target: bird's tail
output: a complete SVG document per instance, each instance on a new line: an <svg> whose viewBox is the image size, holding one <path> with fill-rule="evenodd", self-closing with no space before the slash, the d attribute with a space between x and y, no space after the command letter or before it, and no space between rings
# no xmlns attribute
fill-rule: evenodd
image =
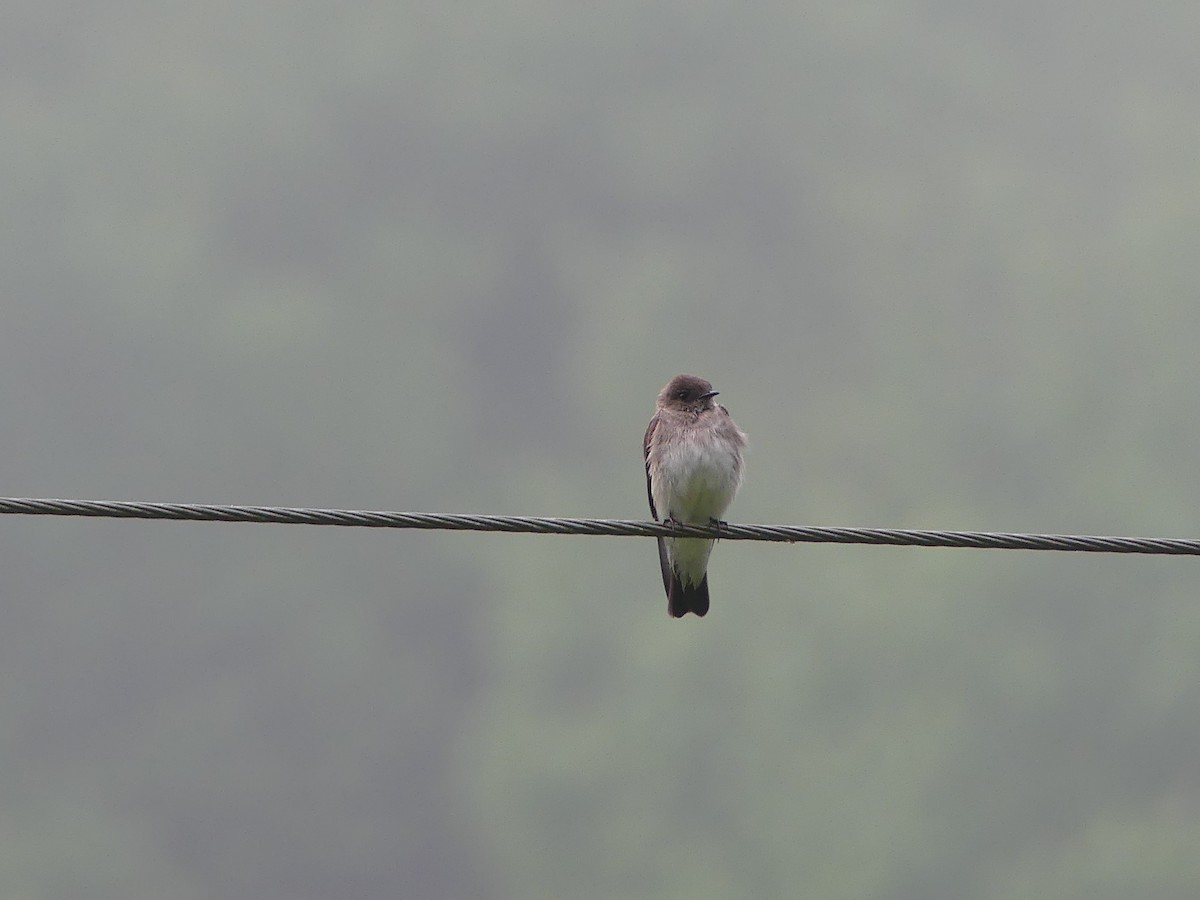
<svg viewBox="0 0 1200 900"><path fill-rule="evenodd" d="M694 613L700 617L705 616L709 609L709 593L706 573L698 585L685 585L681 580L677 572L670 570L670 584L668 590L668 610L670 617L679 618L690 612Z"/></svg>

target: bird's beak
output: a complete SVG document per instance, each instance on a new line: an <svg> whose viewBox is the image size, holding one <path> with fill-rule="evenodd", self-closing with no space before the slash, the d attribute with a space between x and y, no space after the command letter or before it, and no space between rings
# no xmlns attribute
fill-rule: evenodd
<svg viewBox="0 0 1200 900"><path fill-rule="evenodd" d="M701 395L699 399L704 400L717 396L720 392L713 390Z"/></svg>

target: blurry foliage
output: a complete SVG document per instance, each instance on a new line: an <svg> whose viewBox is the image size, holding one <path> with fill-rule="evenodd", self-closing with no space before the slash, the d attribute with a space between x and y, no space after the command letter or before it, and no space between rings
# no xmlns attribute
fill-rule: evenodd
<svg viewBox="0 0 1200 900"><path fill-rule="evenodd" d="M1191 535L1198 533L1196 376L1197 12L1185 3L1142 9L1018 4L377 4L13 4L0 37L0 195L6 326L0 333L5 494L636 517L646 514L638 443L659 385L679 370L709 376L751 438L748 485L730 517L750 521ZM0 896L539 897L1175 898L1197 894L1200 616L1192 561L949 551L725 544L713 555L714 613L705 621L668 622L648 541L16 519L0 522Z"/></svg>

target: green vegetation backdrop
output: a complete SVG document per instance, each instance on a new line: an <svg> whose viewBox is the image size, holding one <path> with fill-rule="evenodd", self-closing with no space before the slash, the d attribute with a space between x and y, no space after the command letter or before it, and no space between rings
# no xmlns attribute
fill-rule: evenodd
<svg viewBox="0 0 1200 900"><path fill-rule="evenodd" d="M0 28L0 273L0 494L638 518L646 514L639 442L659 386L680 370L709 377L751 439L747 483L730 521L1200 536L1198 371L1200 254L1200 6L1099 3L399 3L17 3ZM343 900L358 898L765 898L1151 900L1200 896L1200 570L1192 559L724 543L713 556L709 619L668 621L652 541L5 517L0 535L0 898Z"/></svg>

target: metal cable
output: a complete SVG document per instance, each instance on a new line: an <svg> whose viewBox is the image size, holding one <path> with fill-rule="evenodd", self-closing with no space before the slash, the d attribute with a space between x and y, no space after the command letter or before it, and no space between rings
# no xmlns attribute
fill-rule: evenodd
<svg viewBox="0 0 1200 900"><path fill-rule="evenodd" d="M515 516L414 513L358 510L50 499L0 498L0 514L93 517L166 520L319 525L570 535L712 537L729 540L1037 550L1177 555L1200 555L1200 540L1190 539L831 527L747 525L671 525L645 521Z"/></svg>

